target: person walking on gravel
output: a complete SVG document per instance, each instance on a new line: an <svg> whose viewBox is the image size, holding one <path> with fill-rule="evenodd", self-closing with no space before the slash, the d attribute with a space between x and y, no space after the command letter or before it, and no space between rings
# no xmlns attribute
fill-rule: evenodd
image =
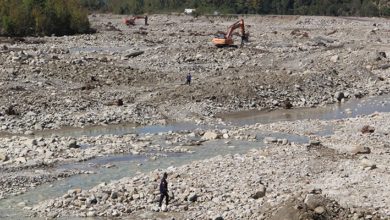
<svg viewBox="0 0 390 220"><path fill-rule="evenodd" d="M186 84L189 85L191 84L192 77L191 73L188 73L186 79Z"/></svg>
<svg viewBox="0 0 390 220"><path fill-rule="evenodd" d="M168 194L168 190L167 175L168 177L167 173L164 173L160 183L160 194L159 207L161 208L163 200L164 200L164 196L166 200L166 206L168 206L169 197Z"/></svg>

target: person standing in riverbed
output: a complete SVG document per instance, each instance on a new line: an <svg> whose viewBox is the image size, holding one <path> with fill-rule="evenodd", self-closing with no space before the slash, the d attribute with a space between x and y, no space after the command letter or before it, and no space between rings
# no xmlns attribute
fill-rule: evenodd
<svg viewBox="0 0 390 220"><path fill-rule="evenodd" d="M189 85L191 84L192 77L191 73L188 73L186 79L186 84Z"/></svg>
<svg viewBox="0 0 390 220"><path fill-rule="evenodd" d="M160 183L160 194L159 207L161 208L163 200L164 200L164 196L166 200L166 206L168 206L169 197L168 194L168 187L167 176L168 176L166 172L163 175L163 176Z"/></svg>

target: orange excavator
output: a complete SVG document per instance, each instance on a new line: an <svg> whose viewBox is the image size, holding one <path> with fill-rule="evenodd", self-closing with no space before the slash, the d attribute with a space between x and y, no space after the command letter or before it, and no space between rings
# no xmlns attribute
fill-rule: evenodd
<svg viewBox="0 0 390 220"><path fill-rule="evenodd" d="M133 26L135 25L135 21L138 19L144 19L145 21L145 25L148 25L148 16L134 16L130 18L126 18L123 20L124 24L126 24L128 26Z"/></svg>
<svg viewBox="0 0 390 220"><path fill-rule="evenodd" d="M215 36L212 40L215 46L220 47L230 46L234 46L233 44L234 42L232 36L235 29L240 28L241 28L241 43L242 45L244 41L248 41L248 35L249 34L245 33L244 19L240 19L240 20L236 22L229 27L227 32L224 34L219 34Z"/></svg>

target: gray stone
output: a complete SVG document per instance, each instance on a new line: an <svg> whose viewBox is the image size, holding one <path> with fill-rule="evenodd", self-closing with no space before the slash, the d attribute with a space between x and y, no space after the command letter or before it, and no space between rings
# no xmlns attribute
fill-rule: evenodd
<svg viewBox="0 0 390 220"><path fill-rule="evenodd" d="M58 216L58 212L50 212L46 215L50 218L56 218Z"/></svg>
<svg viewBox="0 0 390 220"><path fill-rule="evenodd" d="M368 147L359 145L354 147L353 148L351 151L352 154L369 154L371 153L371 149Z"/></svg>
<svg viewBox="0 0 390 220"><path fill-rule="evenodd" d="M158 212L160 211L160 208L156 206L153 206L151 209L151 211Z"/></svg>
<svg viewBox="0 0 390 220"><path fill-rule="evenodd" d="M335 55L331 57L330 60L331 61L335 63L339 60L339 56L337 55Z"/></svg>
<svg viewBox="0 0 390 220"><path fill-rule="evenodd" d="M68 145L68 148L80 148L79 144L78 146L76 140L71 140Z"/></svg>
<svg viewBox="0 0 390 220"><path fill-rule="evenodd" d="M364 125L360 131L364 134L367 133L374 133L375 129L373 126L366 125L365 126Z"/></svg>
<svg viewBox="0 0 390 220"><path fill-rule="evenodd" d="M138 56L144 53L144 51L131 51L123 57L128 58L130 58Z"/></svg>
<svg viewBox="0 0 390 220"><path fill-rule="evenodd" d="M305 199L304 202L309 209L313 210L319 206L323 206L325 202L325 200L323 196L316 194L307 194Z"/></svg>
<svg viewBox="0 0 390 220"><path fill-rule="evenodd" d="M334 94L334 98L339 101L341 101L344 97L345 99L344 93L342 92L337 92Z"/></svg>
<svg viewBox="0 0 390 220"><path fill-rule="evenodd" d="M117 199L118 197L118 192L112 192L111 195L111 199Z"/></svg>
<svg viewBox="0 0 390 220"><path fill-rule="evenodd" d="M318 146L322 143L320 141L316 140L310 140L309 143L309 145L314 146Z"/></svg>
<svg viewBox="0 0 390 220"><path fill-rule="evenodd" d="M96 216L96 212L94 211L88 211L87 213L87 217L95 217Z"/></svg>
<svg viewBox="0 0 390 220"><path fill-rule="evenodd" d="M264 185L260 185L257 191L252 195L251 194L251 198L256 199L258 199L264 197L266 193L266 187Z"/></svg>
<svg viewBox="0 0 390 220"><path fill-rule="evenodd" d="M188 201L193 202L197 201L198 197L197 194L193 193L191 193L188 197Z"/></svg>
<svg viewBox="0 0 390 220"><path fill-rule="evenodd" d="M220 136L216 133L211 131L207 131L202 137L202 139L207 140L214 140L218 138Z"/></svg>
<svg viewBox="0 0 390 220"><path fill-rule="evenodd" d="M29 130L30 131L27 131L23 134L28 135L34 135L34 132Z"/></svg>
<svg viewBox="0 0 390 220"><path fill-rule="evenodd" d="M320 214L324 213L325 212L325 208L323 206L319 206L315 208L314 211L315 213Z"/></svg>
<svg viewBox="0 0 390 220"><path fill-rule="evenodd" d="M7 161L8 160L8 156L3 152L0 152L0 161Z"/></svg>
<svg viewBox="0 0 390 220"><path fill-rule="evenodd" d="M26 163L27 161L28 160L24 157L18 157L20 158L16 158L15 161L19 163Z"/></svg>
<svg viewBox="0 0 390 220"><path fill-rule="evenodd" d="M36 146L34 145L38 145L38 141L36 139L32 139L31 141L31 145Z"/></svg>
<svg viewBox="0 0 390 220"><path fill-rule="evenodd" d="M368 170L375 169L377 167L375 163L365 158L363 158L360 163L364 170L365 169L370 169Z"/></svg>
<svg viewBox="0 0 390 220"><path fill-rule="evenodd" d="M263 141L265 144L274 143L278 142L277 141L277 139L273 137L265 137Z"/></svg>

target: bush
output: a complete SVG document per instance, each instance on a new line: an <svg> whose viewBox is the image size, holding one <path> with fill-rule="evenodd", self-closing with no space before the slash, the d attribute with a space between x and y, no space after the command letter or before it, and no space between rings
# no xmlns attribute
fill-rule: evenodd
<svg viewBox="0 0 390 220"><path fill-rule="evenodd" d="M82 8L78 0L0 0L0 35L11 36L23 36L62 35L69 35L81 33L86 33L90 31L90 26L87 15L87 11L83 8Z"/></svg>

